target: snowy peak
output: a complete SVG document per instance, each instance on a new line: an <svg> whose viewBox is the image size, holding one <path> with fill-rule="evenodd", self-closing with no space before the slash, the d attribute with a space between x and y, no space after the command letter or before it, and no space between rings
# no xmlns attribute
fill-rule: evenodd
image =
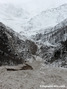
<svg viewBox="0 0 67 89"><path fill-rule="evenodd" d="M39 15L35 16L28 21L27 29L28 29L32 32L30 33L35 33L41 30L44 30L45 28L52 27L56 25L62 21L67 18L67 4L63 4L65 5L61 5L60 7L50 9L46 11L42 11ZM35 30L36 30L36 31L35 32Z"/></svg>

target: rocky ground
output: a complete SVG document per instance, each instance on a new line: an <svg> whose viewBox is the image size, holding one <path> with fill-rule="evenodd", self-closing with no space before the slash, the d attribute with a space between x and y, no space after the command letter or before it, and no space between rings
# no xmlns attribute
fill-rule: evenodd
<svg viewBox="0 0 67 89"><path fill-rule="evenodd" d="M65 68L58 68L45 66L43 63L43 61L34 61L31 63L27 62L28 65L32 66L33 69L31 71L30 69L24 70L20 70L23 65L14 66L10 67L12 66L4 66L0 67L0 89L67 89L66 85L67 87L67 69ZM51 88L53 87L49 88L41 87L41 85L47 86L54 85L59 85L57 86L65 85L65 87L64 87L56 88L58 87L54 88L55 87ZM14 68L19 70L14 71L12 70L13 71L8 70L7 72L7 68Z"/></svg>

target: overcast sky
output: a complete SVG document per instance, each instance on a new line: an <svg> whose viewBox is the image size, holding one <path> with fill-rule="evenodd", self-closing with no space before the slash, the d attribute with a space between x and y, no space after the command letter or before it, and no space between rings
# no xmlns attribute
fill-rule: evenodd
<svg viewBox="0 0 67 89"><path fill-rule="evenodd" d="M21 4L23 8L24 8L30 12L33 11L34 13L43 11L44 10L57 7L63 4L67 3L67 0L0 0L0 3L10 3L17 4Z"/></svg>

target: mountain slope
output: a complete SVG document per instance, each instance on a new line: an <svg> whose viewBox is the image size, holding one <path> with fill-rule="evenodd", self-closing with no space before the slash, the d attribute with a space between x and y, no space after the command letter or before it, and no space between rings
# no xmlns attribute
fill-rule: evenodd
<svg viewBox="0 0 67 89"><path fill-rule="evenodd" d="M49 26L49 28L54 26L61 22L62 21L67 18L67 4L65 4L61 6L56 8L50 9L46 11L42 11L39 15L35 16L28 21L28 24L26 28L27 30L31 31L31 33L32 35L37 33L40 32L38 33L45 31L43 30L47 31L50 31L50 28L49 30L45 28L48 28Z"/></svg>
<svg viewBox="0 0 67 89"><path fill-rule="evenodd" d="M48 33L44 33L46 32L38 34L35 36L34 37L34 41L36 41L36 44L37 42L39 48L37 54L38 55L44 59L45 59L46 62L45 63L54 65L55 66L67 67L67 19L63 21L62 22L55 26L51 29L52 31Z"/></svg>
<svg viewBox="0 0 67 89"><path fill-rule="evenodd" d="M51 9L46 11L42 11L39 15L35 16L34 17L30 16L30 14L22 8L22 6L15 5L11 4L0 4L0 22L2 22L6 25L10 27L16 31L16 32L20 32L21 35L24 35L28 37L32 35L34 35L39 32L39 33L44 31L45 30L45 31L50 31L50 29L45 29L47 30L44 29L47 28L49 27L49 28L54 26L60 22L67 18L67 4L65 4L57 8Z"/></svg>
<svg viewBox="0 0 67 89"><path fill-rule="evenodd" d="M48 30L51 30L49 32L45 33L46 28L43 32L43 33L36 34L36 37L34 34L33 39L44 44L44 42L48 41L49 42L52 44L56 44L62 41L65 41L67 38L67 19L65 19L65 20L53 27L49 29L48 27Z"/></svg>
<svg viewBox="0 0 67 89"><path fill-rule="evenodd" d="M2 22L6 25L10 27L16 31L17 32L21 31L23 27L24 24L28 21L29 17L29 13L22 8L22 6L15 5L11 4L0 4L0 22Z"/></svg>
<svg viewBox="0 0 67 89"><path fill-rule="evenodd" d="M31 40L25 39L24 40L20 39L17 33L11 29L6 27L3 23L0 22L0 65L13 65L22 64L26 59L30 58L34 55L36 54L37 49L37 45L33 42Z"/></svg>

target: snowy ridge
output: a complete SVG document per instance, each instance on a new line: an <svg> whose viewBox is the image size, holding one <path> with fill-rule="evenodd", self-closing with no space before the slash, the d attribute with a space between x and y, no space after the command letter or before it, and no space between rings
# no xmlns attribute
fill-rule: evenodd
<svg viewBox="0 0 67 89"><path fill-rule="evenodd" d="M7 26L8 26L13 29L17 32L18 32L22 35L26 35L24 36L29 37L38 33L43 33L45 31L46 34L47 32L51 31L52 26L53 27L62 21L67 18L67 4L65 4L57 8L50 9L46 11L43 11L39 14L33 17L34 16L32 16L26 11L21 7L23 6L19 6L11 4L0 4L0 22L2 22ZM49 29L47 29L48 27Z"/></svg>
<svg viewBox="0 0 67 89"><path fill-rule="evenodd" d="M39 32L40 34L41 30L43 33L43 30L47 31L46 27L47 29L49 27L50 28L53 27L62 21L67 18L67 4L63 4L65 5L62 5L59 7L47 10L48 11L42 11L39 15L35 16L29 20L27 26L23 27L28 31L26 32L31 31L29 32L33 35ZM51 29L47 30L49 31Z"/></svg>
<svg viewBox="0 0 67 89"><path fill-rule="evenodd" d="M52 44L56 44L54 43L58 44L59 42L67 40L67 19L65 19L65 20L58 24L52 28L50 28L50 30L47 34L45 31L42 33L35 34L37 35L35 36L36 35L32 36L32 40L33 39L38 42L45 44L46 42L47 45L51 43Z"/></svg>

